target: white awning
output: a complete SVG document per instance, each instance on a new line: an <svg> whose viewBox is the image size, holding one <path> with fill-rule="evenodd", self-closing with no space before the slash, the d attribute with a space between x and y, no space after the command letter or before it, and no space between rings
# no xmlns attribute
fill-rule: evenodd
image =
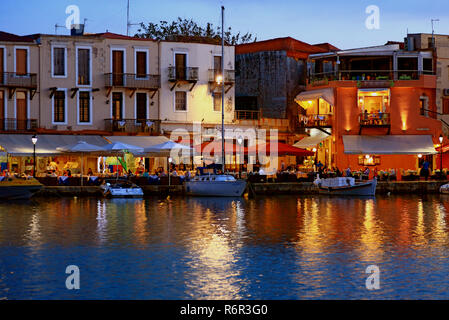
<svg viewBox="0 0 449 320"><path fill-rule="evenodd" d="M60 154L62 153L57 150L58 147L74 144L80 141L84 141L92 145L103 146L109 143L101 136L89 135L37 135L36 152L36 156L52 156ZM6 152L14 156L32 156L33 154L32 134L0 134L0 147Z"/></svg>
<svg viewBox="0 0 449 320"><path fill-rule="evenodd" d="M168 137L162 136L106 136L105 138L112 143L119 142L128 144L136 146L143 148L147 148L156 145L169 141Z"/></svg>
<svg viewBox="0 0 449 320"><path fill-rule="evenodd" d="M327 88L325 89L317 90L305 91L301 93L296 96L295 100L299 105L302 102L314 100L321 98L327 102L331 105L334 106L334 92L332 88Z"/></svg>
<svg viewBox="0 0 449 320"><path fill-rule="evenodd" d="M331 137L329 135L321 131L312 136L306 137L301 140L293 145L294 147L303 148L311 148L315 147L324 140L329 137Z"/></svg>
<svg viewBox="0 0 449 320"><path fill-rule="evenodd" d="M410 155L423 154L423 155L436 153L431 135L395 135L381 136L343 135L344 151L345 154L365 154L392 155L399 154Z"/></svg>

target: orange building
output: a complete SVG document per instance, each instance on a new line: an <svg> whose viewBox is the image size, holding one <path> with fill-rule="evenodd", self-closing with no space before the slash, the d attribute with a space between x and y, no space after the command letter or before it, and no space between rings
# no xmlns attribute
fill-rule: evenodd
<svg viewBox="0 0 449 320"><path fill-rule="evenodd" d="M436 89L436 80L433 50L409 51L400 48L398 43L381 46L332 52L309 55L307 91L298 95L295 100L299 106L299 123L309 135L294 145L299 147L316 148L318 160L329 167L337 167L341 170L350 167L353 171L367 167L379 170L394 170L399 175L408 170L417 171L425 159L430 162L432 169L440 168L435 156L442 130L441 122L436 117Z"/></svg>

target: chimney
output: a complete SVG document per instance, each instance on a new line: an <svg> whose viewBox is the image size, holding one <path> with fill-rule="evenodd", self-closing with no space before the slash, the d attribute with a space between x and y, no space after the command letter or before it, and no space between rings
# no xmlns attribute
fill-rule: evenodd
<svg viewBox="0 0 449 320"><path fill-rule="evenodd" d="M71 36L82 36L84 33L84 24L72 24L71 27Z"/></svg>

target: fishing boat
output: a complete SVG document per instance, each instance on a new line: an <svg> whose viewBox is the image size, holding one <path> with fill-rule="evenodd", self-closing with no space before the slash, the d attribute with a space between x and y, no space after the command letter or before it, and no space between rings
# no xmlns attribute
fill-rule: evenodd
<svg viewBox="0 0 449 320"><path fill-rule="evenodd" d="M106 180L102 186L101 186L103 190L104 196L109 197L117 197L121 198L126 197L130 198L137 197L143 197L144 194L142 188L138 186L130 181L125 179L113 179L109 180Z"/></svg>
<svg viewBox="0 0 449 320"><path fill-rule="evenodd" d="M318 176L314 183L318 188L320 194L330 195L349 196L374 196L376 191L377 179L373 179L368 181L360 182L351 177L342 177L322 179Z"/></svg>
<svg viewBox="0 0 449 320"><path fill-rule="evenodd" d="M35 178L28 179L5 177L0 183L0 200L20 200L29 199L37 192L42 188L42 184L40 184Z"/></svg>
<svg viewBox="0 0 449 320"><path fill-rule="evenodd" d="M235 179L232 175L220 174L206 174L204 175L197 175L190 181L185 182L186 187L186 191L187 195L200 196L233 197L238 197L242 196L246 188L246 184L247 184L245 180L239 180Z"/></svg>

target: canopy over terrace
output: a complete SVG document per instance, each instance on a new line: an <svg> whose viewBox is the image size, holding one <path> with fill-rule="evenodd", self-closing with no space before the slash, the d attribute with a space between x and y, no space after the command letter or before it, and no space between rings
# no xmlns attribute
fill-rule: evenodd
<svg viewBox="0 0 449 320"><path fill-rule="evenodd" d="M104 146L109 143L102 136L88 135L37 135L38 140L36 144L36 156L41 157L57 156L64 152L57 150L58 147L69 145L73 145L81 141L85 141L86 143L98 146ZM31 139L33 135L29 134L2 134L0 137L0 147L9 154L15 156L33 156L33 144Z"/></svg>
<svg viewBox="0 0 449 320"><path fill-rule="evenodd" d="M307 102L310 101L320 99L320 98L324 100L331 105L334 106L335 102L333 89L331 88L325 88L327 89L313 90L309 91L305 91L301 93L296 96L295 101L300 105L306 109L308 108Z"/></svg>
<svg viewBox="0 0 449 320"><path fill-rule="evenodd" d="M247 152L251 155L256 155L259 151L268 155L276 154L279 156L289 155L290 156L313 156L314 152L310 151L283 143L279 142L271 142L264 144L258 144L254 146L248 148Z"/></svg>
<svg viewBox="0 0 449 320"><path fill-rule="evenodd" d="M416 155L420 154L424 155L431 154L435 154L436 152L431 135L401 135L379 136L343 135L344 153L349 154L358 154L393 155Z"/></svg>

